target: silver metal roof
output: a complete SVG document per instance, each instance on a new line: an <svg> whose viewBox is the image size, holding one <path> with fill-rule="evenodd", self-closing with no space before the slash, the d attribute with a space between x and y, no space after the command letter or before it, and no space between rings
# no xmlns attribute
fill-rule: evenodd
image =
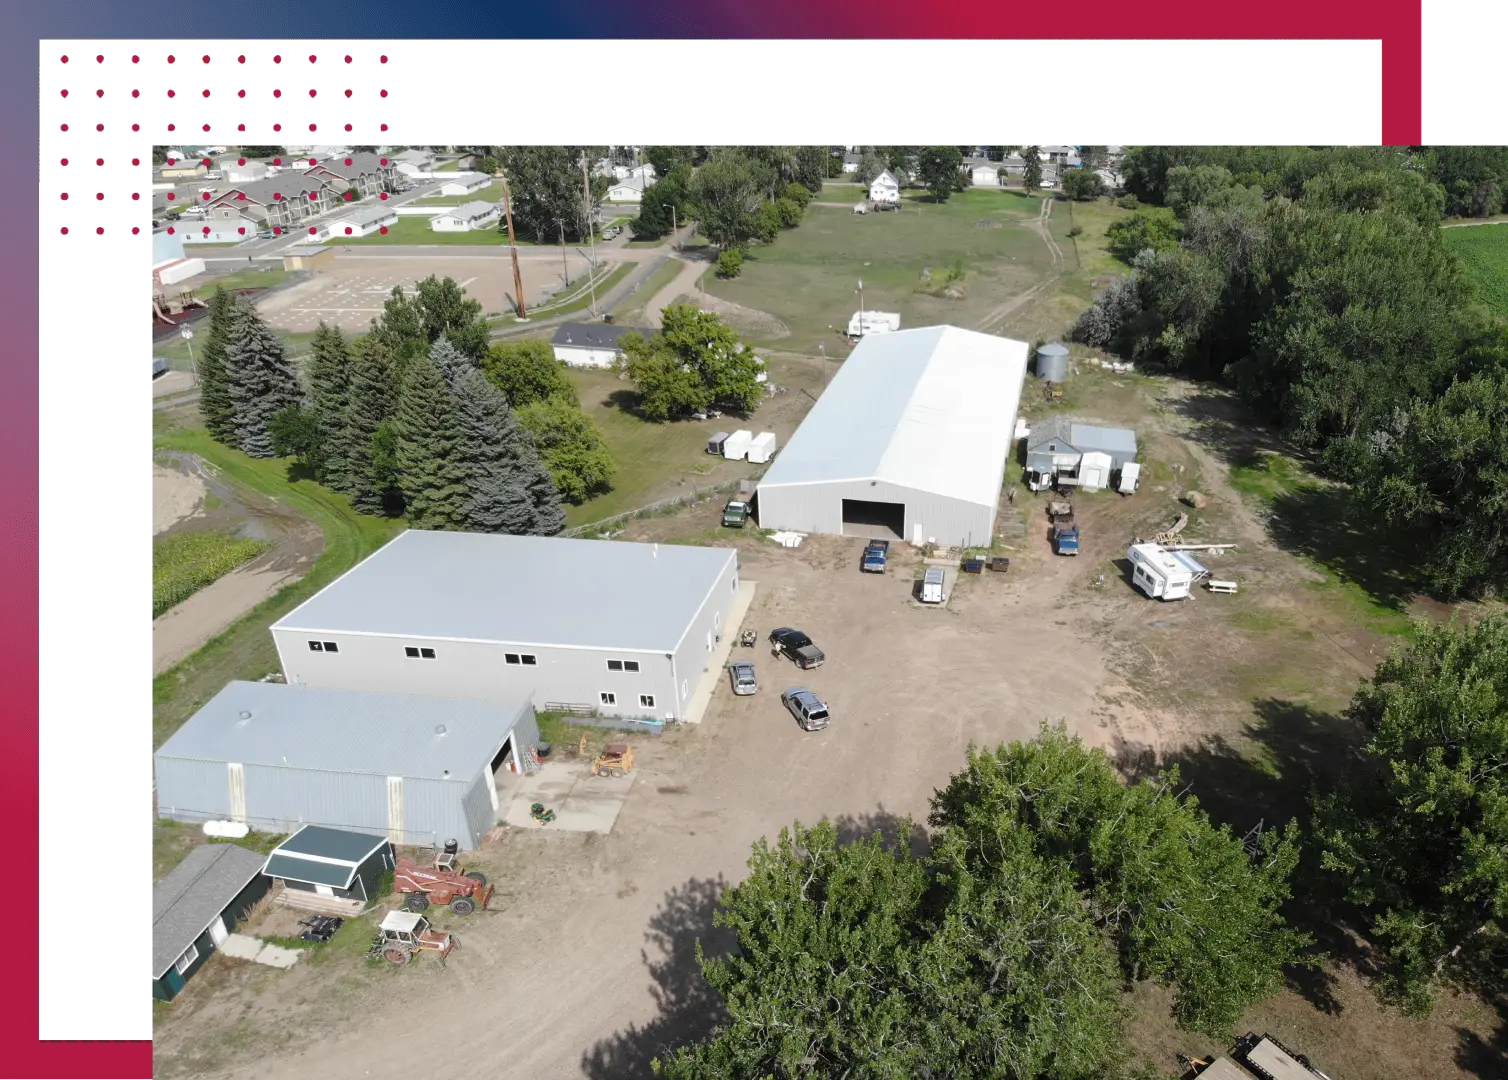
<svg viewBox="0 0 1508 1080"><path fill-rule="evenodd" d="M487 765L524 705L523 699L513 705L392 694L321 689L275 683L233 681L200 709L156 753L159 758L241 763L294 769L446 780L471 780Z"/></svg>
<svg viewBox="0 0 1508 1080"><path fill-rule="evenodd" d="M159 979L260 872L264 862L264 856L233 844L210 843L197 847L154 888L153 901L152 978Z"/></svg>
<svg viewBox="0 0 1508 1080"><path fill-rule="evenodd" d="M1003 465L1010 452L1028 350L1027 343L948 326L936 326L866 336L844 363L761 481L760 488L874 478L985 505L996 504Z"/></svg>
<svg viewBox="0 0 1508 1080"><path fill-rule="evenodd" d="M722 573L738 557L733 549L564 538L410 530L401 535L273 625L274 630L348 632L399 637L481 641L514 644L673 652Z"/></svg>

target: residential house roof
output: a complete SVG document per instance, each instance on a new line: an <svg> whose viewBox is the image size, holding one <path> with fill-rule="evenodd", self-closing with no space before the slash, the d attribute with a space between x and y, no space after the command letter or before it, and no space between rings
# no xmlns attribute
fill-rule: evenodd
<svg viewBox="0 0 1508 1080"><path fill-rule="evenodd" d="M264 862L261 855L233 844L207 843L196 848L153 889L152 978L160 978L260 872Z"/></svg>
<svg viewBox="0 0 1508 1080"><path fill-rule="evenodd" d="M558 328L552 340L553 346L599 350L617 347L621 338L627 333L638 333L648 338L656 332L651 329L620 325L565 323Z"/></svg>
<svg viewBox="0 0 1508 1080"><path fill-rule="evenodd" d="M284 173L278 176L233 184L218 194L208 205L227 203L254 203L260 205L270 205L280 198L284 200L303 197L314 191L326 191L325 185L316 180L311 180L301 175Z"/></svg>
<svg viewBox="0 0 1508 1080"><path fill-rule="evenodd" d="M434 161L434 156L432 152L416 148L411 148L390 156L390 161L417 164L424 164Z"/></svg>
<svg viewBox="0 0 1508 1080"><path fill-rule="evenodd" d="M346 631L378 636L673 652L715 584L738 555L731 549L514 535L432 531L409 529L273 625L273 631Z"/></svg>
<svg viewBox="0 0 1508 1080"><path fill-rule="evenodd" d="M1031 427L1028 438L1028 448L1033 451L1050 443L1062 444L1071 451L1082 453L1099 452L1135 454L1137 448L1135 431L1077 423L1062 415L1054 415Z"/></svg>
<svg viewBox="0 0 1508 1080"><path fill-rule="evenodd" d="M470 221L479 220L500 213L499 204L480 200L474 200L448 209L436 216L454 218L460 221Z"/></svg>
<svg viewBox="0 0 1508 1080"><path fill-rule="evenodd" d="M358 178L392 166L392 159L375 153L365 152L324 159L316 159L319 163L304 172L306 176L318 174L322 172L348 180Z"/></svg>
<svg viewBox="0 0 1508 1080"><path fill-rule="evenodd" d="M610 186L609 191L627 188L636 191L643 192L648 185L645 176L641 173L637 173L616 181Z"/></svg>
<svg viewBox="0 0 1508 1080"><path fill-rule="evenodd" d="M374 205L360 206L355 204L351 210L332 215L329 219L332 226L343 223L359 224L363 226L385 222L397 218L396 209L380 202Z"/></svg>

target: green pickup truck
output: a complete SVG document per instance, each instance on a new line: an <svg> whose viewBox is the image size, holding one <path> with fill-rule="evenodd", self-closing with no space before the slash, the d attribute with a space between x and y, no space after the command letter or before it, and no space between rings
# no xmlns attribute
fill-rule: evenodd
<svg viewBox="0 0 1508 1080"><path fill-rule="evenodd" d="M750 516L750 508L747 503L737 500L730 500L725 507L722 519L722 526L742 528Z"/></svg>

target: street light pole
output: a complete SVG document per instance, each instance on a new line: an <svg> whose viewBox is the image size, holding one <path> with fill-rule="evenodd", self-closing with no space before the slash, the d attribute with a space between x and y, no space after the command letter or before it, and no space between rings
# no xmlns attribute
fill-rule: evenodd
<svg viewBox="0 0 1508 1080"><path fill-rule="evenodd" d="M189 356L191 379L191 386L197 385L197 370L193 355L192 346L193 331L188 325L184 325L180 332L187 345Z"/></svg>
<svg viewBox="0 0 1508 1080"><path fill-rule="evenodd" d="M857 293L859 297L859 333L861 338L865 333L864 325L863 309L862 290L862 280L859 280Z"/></svg>
<svg viewBox="0 0 1508 1080"><path fill-rule="evenodd" d="M822 383L824 392L826 385L826 366L825 343L819 343L819 349L822 358L821 362L822 368Z"/></svg>

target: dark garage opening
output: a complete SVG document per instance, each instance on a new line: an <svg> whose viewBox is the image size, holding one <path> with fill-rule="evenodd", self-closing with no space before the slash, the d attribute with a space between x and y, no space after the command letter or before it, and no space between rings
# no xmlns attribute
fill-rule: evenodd
<svg viewBox="0 0 1508 1080"><path fill-rule="evenodd" d="M842 499L842 526L844 535L870 538L904 540L905 505L897 503Z"/></svg>

